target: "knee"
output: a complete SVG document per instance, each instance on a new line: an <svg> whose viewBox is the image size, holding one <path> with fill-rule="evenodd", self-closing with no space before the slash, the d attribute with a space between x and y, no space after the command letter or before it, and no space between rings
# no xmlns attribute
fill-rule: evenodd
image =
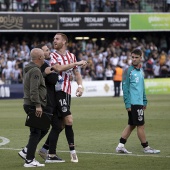
<svg viewBox="0 0 170 170"><path fill-rule="evenodd" d="M72 125L73 124L73 120L72 115L69 115L65 117L65 124L68 125Z"/></svg>
<svg viewBox="0 0 170 170"><path fill-rule="evenodd" d="M137 126L137 129L142 130L144 130L144 125L140 125L142 126Z"/></svg>
<svg viewBox="0 0 170 170"><path fill-rule="evenodd" d="M133 131L136 127L137 126L130 126L130 130Z"/></svg>

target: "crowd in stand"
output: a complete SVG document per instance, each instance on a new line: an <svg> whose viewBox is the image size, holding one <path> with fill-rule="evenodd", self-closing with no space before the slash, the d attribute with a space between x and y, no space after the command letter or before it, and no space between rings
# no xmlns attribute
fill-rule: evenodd
<svg viewBox="0 0 170 170"><path fill-rule="evenodd" d="M74 53L78 60L84 60L88 61L88 65L84 68L81 68L81 74L83 75L83 79L87 81L100 80L113 80L113 75L114 69L116 65L120 65L124 70L131 64L130 52L135 48L139 48L143 50L143 64L142 66L145 72L145 78L166 77L170 77L170 46L169 48L170 41L167 41L165 36L162 36L160 40L155 36L153 37L148 37L145 39L141 39L134 37L130 37L126 38L120 37L114 38L111 42L102 41L99 43L91 38L88 40L84 40L74 41L70 39L68 46L68 50L73 53ZM24 39L20 42L16 39L10 42L6 40L1 40L0 49L0 76L1 80L7 84L22 83L22 72L24 67L30 60L29 54L31 49L37 46L37 44L43 43L47 44L51 51L53 51L53 47L51 42L47 41L40 41L36 40L32 41L29 38L29 41Z"/></svg>
<svg viewBox="0 0 170 170"><path fill-rule="evenodd" d="M40 11L47 12L128 12L126 11L135 12L164 12L169 11L170 7L170 0L161 0L163 1L157 0L152 1L150 0L0 0L0 11L25 11L42 12Z"/></svg>
<svg viewBox="0 0 170 170"><path fill-rule="evenodd" d="M68 46L68 50L76 55L78 61L82 59L88 61L88 66L85 68L81 68L81 72L83 76L83 79L88 81L95 80L112 80L113 78L114 69L118 64L125 70L131 63L130 52L135 48L139 48L143 50L143 64L142 66L145 72L145 78L166 77L170 77L170 41L167 37L163 36L159 40L157 36L144 38L143 39L131 37L126 38L122 37L115 38L110 42L103 41L99 43L91 38L85 41L86 40L73 41L71 38ZM133 9L138 8L139 3L145 2L149 3L154 1L146 0L56 0L12 0L0 0L0 11L11 11L11 8L15 2L16 9L12 11L31 11L36 12L40 11L49 12L119 12L119 9L124 9L124 13L128 9ZM8 40L1 38L0 41L0 81L9 84L23 83L22 76L23 78L23 69L30 60L29 54L31 49L37 46L37 44L43 43L47 44L51 51L53 51L52 40L45 40L41 41L37 38L38 39L34 38L33 42L29 37L25 38L23 37L22 41L18 40L16 36L15 40ZM170 7L170 0L166 0L163 2L167 2L167 12ZM153 3L158 5L164 1L155 0L154 2L158 2L160 3Z"/></svg>

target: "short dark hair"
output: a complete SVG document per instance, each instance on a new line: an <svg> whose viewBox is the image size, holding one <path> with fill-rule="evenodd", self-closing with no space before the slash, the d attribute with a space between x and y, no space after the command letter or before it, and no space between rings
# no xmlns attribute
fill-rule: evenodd
<svg viewBox="0 0 170 170"><path fill-rule="evenodd" d="M41 48L47 45L43 43L41 44L39 44L35 47L38 48L43 49Z"/></svg>
<svg viewBox="0 0 170 170"><path fill-rule="evenodd" d="M136 54L137 55L142 56L142 50L138 49L134 49L131 53L132 54Z"/></svg>

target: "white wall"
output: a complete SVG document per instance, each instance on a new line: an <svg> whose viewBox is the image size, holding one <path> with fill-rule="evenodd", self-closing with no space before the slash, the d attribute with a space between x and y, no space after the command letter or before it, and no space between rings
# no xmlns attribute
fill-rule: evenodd
<svg viewBox="0 0 170 170"><path fill-rule="evenodd" d="M104 81L83 81L83 96L81 97L89 97L106 96L114 96L114 85L112 80L106 80ZM76 90L78 86L76 82L72 82L72 97L76 97ZM123 95L122 90L122 84L121 87L121 91L120 95L122 96Z"/></svg>

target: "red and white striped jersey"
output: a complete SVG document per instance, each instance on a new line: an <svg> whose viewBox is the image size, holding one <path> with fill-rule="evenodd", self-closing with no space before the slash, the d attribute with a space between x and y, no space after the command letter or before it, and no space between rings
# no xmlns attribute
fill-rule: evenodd
<svg viewBox="0 0 170 170"><path fill-rule="evenodd" d="M76 60L76 58L74 54L69 52L70 51L66 51L66 55L62 55L56 52L52 52L50 55L51 58L50 63L51 66L56 64L57 63L61 65L66 65L74 62L78 62ZM70 69L66 71L63 71L59 73L62 77L64 81L63 80L62 87L62 91L71 95L71 86L70 75L72 75L73 69L76 69L77 67L77 66L75 67Z"/></svg>

